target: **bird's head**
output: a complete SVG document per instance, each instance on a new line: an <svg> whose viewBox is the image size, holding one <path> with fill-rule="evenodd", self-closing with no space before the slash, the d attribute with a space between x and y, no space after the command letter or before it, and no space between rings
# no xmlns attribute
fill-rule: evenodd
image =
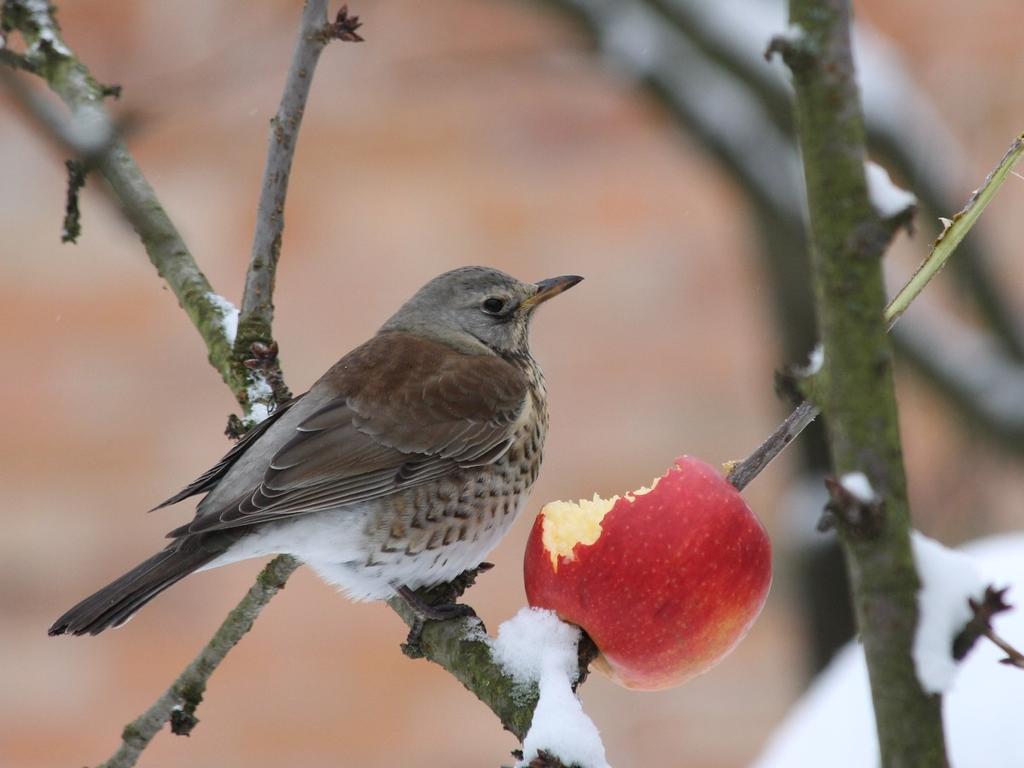
<svg viewBox="0 0 1024 768"><path fill-rule="evenodd" d="M380 330L385 331L404 331L435 339L467 351L478 351L481 345L500 355L513 356L528 353L528 334L530 318L537 306L582 281L580 276L562 276L533 283L522 282L501 271L485 267L463 267L442 274L427 283L393 315Z"/></svg>

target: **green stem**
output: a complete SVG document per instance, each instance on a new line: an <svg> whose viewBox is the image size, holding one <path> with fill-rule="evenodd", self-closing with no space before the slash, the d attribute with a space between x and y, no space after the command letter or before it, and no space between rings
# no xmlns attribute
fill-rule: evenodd
<svg viewBox="0 0 1024 768"><path fill-rule="evenodd" d="M885 319L891 328L930 281L942 268L992 200L1024 152L1024 133L1015 139L996 168L991 172L982 185L972 195L962 210L954 215L950 223L938 237L929 255L910 279L886 308Z"/></svg>

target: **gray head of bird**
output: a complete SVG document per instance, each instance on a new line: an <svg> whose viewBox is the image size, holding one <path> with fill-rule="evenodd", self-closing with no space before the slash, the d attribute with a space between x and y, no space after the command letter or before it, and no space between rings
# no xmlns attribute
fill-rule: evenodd
<svg viewBox="0 0 1024 768"><path fill-rule="evenodd" d="M530 283L523 282L499 270L487 267L471 266L452 270L432 279L418 291L382 326L381 331L402 331L437 340L469 353L485 353L489 350L503 356L523 355L529 353L528 336L531 315L540 304L572 287L584 278L568 275Z"/></svg>

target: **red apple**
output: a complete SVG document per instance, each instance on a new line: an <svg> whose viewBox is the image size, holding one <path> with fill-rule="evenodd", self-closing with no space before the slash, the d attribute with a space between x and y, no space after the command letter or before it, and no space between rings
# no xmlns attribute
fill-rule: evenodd
<svg viewBox="0 0 1024 768"><path fill-rule="evenodd" d="M531 606L554 610L562 619L583 627L601 652L597 665L625 687L653 690L674 686L706 671L728 654L746 634L764 606L771 582L771 546L764 527L732 485L707 463L684 455L650 488L607 499L546 504L536 519L527 545L524 567L526 593Z"/></svg>

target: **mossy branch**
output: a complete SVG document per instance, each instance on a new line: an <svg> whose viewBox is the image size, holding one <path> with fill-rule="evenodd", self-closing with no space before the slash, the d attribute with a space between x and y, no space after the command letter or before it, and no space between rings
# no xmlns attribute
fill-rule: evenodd
<svg viewBox="0 0 1024 768"><path fill-rule="evenodd" d="M494 659L486 629L477 617L423 622L403 598L393 598L387 602L410 628L410 640L402 648L410 658L425 658L445 668L497 715L504 727L522 741L529 729L539 694L537 685L525 686L512 679ZM418 598L428 605L445 605L454 603L475 581L478 574L489 569L491 565L485 563L477 570L466 572L451 583L417 591Z"/></svg>
<svg viewBox="0 0 1024 768"><path fill-rule="evenodd" d="M833 466L837 474L859 471L867 475L881 502L876 516L840 518L838 525L870 678L883 766L947 765L939 696L925 694L917 678L911 652L917 620L917 594L920 584L910 545L910 521L887 329L881 259L890 237L869 199L865 175L864 127L851 50L849 0L789 0L792 36L774 42L792 72L796 94L797 129L802 151L812 233L816 306L825 350L824 365L815 387L817 403L826 415Z"/></svg>
<svg viewBox="0 0 1024 768"><path fill-rule="evenodd" d="M107 181L126 218L138 234L152 263L173 292L205 343L210 362L241 403L245 392L245 382L233 366L231 341L225 335L220 308L214 299L211 285L198 266L180 233L170 219L149 183L121 140L115 139L92 159L95 167ZM26 49L22 57L70 109L70 125L89 127L98 134L114 134L112 122L102 102L110 90L97 81L64 40L52 7L41 0L4 0L3 13L4 28L20 33Z"/></svg>

